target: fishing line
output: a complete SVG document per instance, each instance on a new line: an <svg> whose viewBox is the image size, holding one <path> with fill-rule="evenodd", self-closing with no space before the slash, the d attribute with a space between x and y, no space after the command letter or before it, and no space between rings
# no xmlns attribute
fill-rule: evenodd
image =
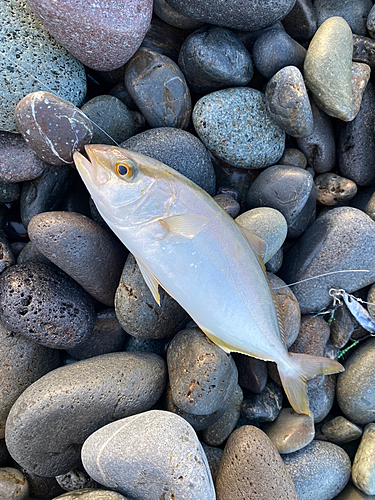
<svg viewBox="0 0 375 500"><path fill-rule="evenodd" d="M53 90L36 76L32 74L23 67L18 63L7 56L3 53L1 55L11 63L15 65L29 76L39 83L52 94L56 96L65 101L62 97L52 91ZM120 146L106 131L90 118L79 108L78 108L83 115L87 118L87 120L95 126L103 133L112 141L114 142L116 146L120 147Z"/></svg>
<svg viewBox="0 0 375 500"><path fill-rule="evenodd" d="M311 277L302 280L289 284L277 287L274 287L273 290L275 290L285 288L299 284L305 282L315 279L328 276L330 275L342 273L359 272L363 272L368 273L373 271L370 270L337 270L339 271L334 271L325 273Z"/></svg>

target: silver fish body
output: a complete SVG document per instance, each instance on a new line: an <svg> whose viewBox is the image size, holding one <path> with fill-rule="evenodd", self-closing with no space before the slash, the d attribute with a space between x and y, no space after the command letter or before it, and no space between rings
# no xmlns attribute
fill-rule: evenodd
<svg viewBox="0 0 375 500"><path fill-rule="evenodd" d="M136 258L145 279L157 301L158 297L157 286L161 285L189 314L209 338L228 352L239 352L277 363L284 388L294 409L302 413L309 413L308 402L305 389L305 381L315 375L342 371L341 365L335 361L325 358L289 354L283 342L273 295L264 271L260 265L256 247L258 243L256 237L243 232L206 192L174 170L155 160L139 154L112 146L89 145L86 149L90 162L77 152L74 157L77 168L104 220Z"/></svg>

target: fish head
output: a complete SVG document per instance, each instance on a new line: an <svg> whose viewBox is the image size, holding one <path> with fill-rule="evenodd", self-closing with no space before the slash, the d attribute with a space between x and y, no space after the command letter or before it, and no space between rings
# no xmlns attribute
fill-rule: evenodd
<svg viewBox="0 0 375 500"><path fill-rule="evenodd" d="M88 159L79 152L74 153L73 158L78 171L100 213L108 223L119 226L124 226L142 223L164 215L173 197L172 183L164 183L167 167L158 161L135 152L111 145L86 145L85 149Z"/></svg>

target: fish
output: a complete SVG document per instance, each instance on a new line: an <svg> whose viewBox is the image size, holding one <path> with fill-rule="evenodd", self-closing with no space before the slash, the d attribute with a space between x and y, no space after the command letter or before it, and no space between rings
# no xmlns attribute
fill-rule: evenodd
<svg viewBox="0 0 375 500"><path fill-rule="evenodd" d="M287 352L278 304L269 283L262 258L265 248L264 242L254 234L238 225L215 201L209 194L177 171L150 157L115 146L90 144L85 146L86 157L78 151L73 154L74 163L100 214L111 229L134 256L142 274L156 302L160 304L159 286L175 299L186 311L208 338L227 352L236 352L276 363L283 387L293 409L298 413L311 415L306 390L306 381L314 376L342 372L343 366L333 359Z"/></svg>

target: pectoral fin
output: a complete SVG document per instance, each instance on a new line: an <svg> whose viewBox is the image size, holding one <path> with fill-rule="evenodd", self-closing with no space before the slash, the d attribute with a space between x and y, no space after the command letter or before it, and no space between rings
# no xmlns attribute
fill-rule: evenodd
<svg viewBox="0 0 375 500"><path fill-rule="evenodd" d="M255 234L253 233L245 227L237 223L236 223L241 232L252 249L256 255L261 257L263 261L266 251L266 243L259 237Z"/></svg>
<svg viewBox="0 0 375 500"><path fill-rule="evenodd" d="M161 225L162 225L166 232L163 238L173 239L173 237L181 237L191 239L198 234L209 221L207 217L199 215L191 214L184 214L182 215L176 215L165 218L159 221Z"/></svg>
<svg viewBox="0 0 375 500"><path fill-rule="evenodd" d="M160 283L154 275L148 268L139 258L135 257L136 261L138 265L142 275L152 294L155 300L160 307L160 297L158 287Z"/></svg>

